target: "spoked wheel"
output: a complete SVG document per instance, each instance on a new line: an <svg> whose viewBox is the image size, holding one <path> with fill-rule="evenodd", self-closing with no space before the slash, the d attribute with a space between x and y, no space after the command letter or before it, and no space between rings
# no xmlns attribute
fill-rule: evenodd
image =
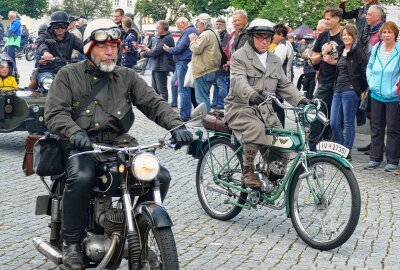
<svg viewBox="0 0 400 270"><path fill-rule="evenodd" d="M29 61L30 61L34 60L36 52L36 51L32 49L28 49L25 55L26 60Z"/></svg>
<svg viewBox="0 0 400 270"><path fill-rule="evenodd" d="M316 157L311 159L308 169L312 173L311 177L299 179L299 176L304 173L304 169L299 170L294 177L290 193L290 201L291 219L294 227L302 240L312 247L321 250L329 250L340 246L348 240L356 228L360 214L361 203L359 187L353 172L334 159L329 157Z"/></svg>
<svg viewBox="0 0 400 270"><path fill-rule="evenodd" d="M244 204L247 197L247 193L238 191L234 189L225 187L216 183L214 178L221 168L228 163L229 158L233 157L224 170L219 173L218 178L228 182L237 186L241 186L242 162L242 155L239 153L233 155L238 147L230 143L230 141L224 138L217 138L210 143L210 147L208 146L204 149L198 163L196 174L196 186L198 197L205 212L213 218L221 220L230 220L239 214L242 209L241 207L226 203L227 200L233 200L237 203Z"/></svg>
<svg viewBox="0 0 400 270"><path fill-rule="evenodd" d="M141 253L140 257L141 263L141 270L175 270L179 269L179 265L177 251L174 236L171 227L155 228L152 227L152 223L144 216L140 216L138 219L137 224L139 228L140 236ZM131 267L131 261L129 270L135 269Z"/></svg>

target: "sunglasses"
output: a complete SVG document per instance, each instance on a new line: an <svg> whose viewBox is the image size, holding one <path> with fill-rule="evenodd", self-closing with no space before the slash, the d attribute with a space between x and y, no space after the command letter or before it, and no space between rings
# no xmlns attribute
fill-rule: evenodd
<svg viewBox="0 0 400 270"><path fill-rule="evenodd" d="M59 29L59 28L63 29L67 29L68 25L63 23L55 23L57 24L53 24L53 28L55 29Z"/></svg>
<svg viewBox="0 0 400 270"><path fill-rule="evenodd" d="M90 37L85 40L85 43L92 41L101 42L103 42L110 38L112 40L119 40L121 36L121 29L117 27L111 27L113 28L103 29L99 29L93 32L92 33Z"/></svg>
<svg viewBox="0 0 400 270"><path fill-rule="evenodd" d="M254 35L254 38L258 39L257 40L261 42L264 41L268 41L273 37L270 35L261 36L259 35Z"/></svg>

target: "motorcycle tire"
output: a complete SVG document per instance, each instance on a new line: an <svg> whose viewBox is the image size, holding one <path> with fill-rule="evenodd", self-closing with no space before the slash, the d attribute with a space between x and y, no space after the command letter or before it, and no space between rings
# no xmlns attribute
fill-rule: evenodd
<svg viewBox="0 0 400 270"><path fill-rule="evenodd" d="M293 179L290 189L290 208L291 220L296 231L301 239L313 248L321 250L328 250L336 248L345 243L352 235L358 223L361 206L361 199L359 187L356 179L351 169L345 167L333 157L313 157L308 165L308 169L313 175L300 179L300 175L305 172L303 166L297 171Z"/></svg>
<svg viewBox="0 0 400 270"><path fill-rule="evenodd" d="M227 162L229 157L232 156L239 146L231 144L230 140L223 137L212 140L210 144L205 147L200 155L196 172L196 188L198 197L202 207L209 216L216 219L225 221L234 218L240 213L243 208L239 206L225 203L227 199L234 200L238 204L244 204L246 201L248 193L225 187L219 184L214 181L215 173ZM238 186L242 186L241 181L243 159L242 155L239 151L234 158L231 160L226 169L221 172L218 178Z"/></svg>
<svg viewBox="0 0 400 270"><path fill-rule="evenodd" d="M159 270L178 270L179 268L178 254L174 237L171 227L154 228L152 221L147 217L142 215L137 218L137 225L139 230L141 247L140 257L141 265L140 269ZM138 268L132 266L132 264L137 266L136 262L129 261L129 270L133 270ZM130 250L135 243L129 243L128 240Z"/></svg>
<svg viewBox="0 0 400 270"><path fill-rule="evenodd" d="M28 49L26 52L25 57L27 61L31 61L35 59L36 51L33 49Z"/></svg>

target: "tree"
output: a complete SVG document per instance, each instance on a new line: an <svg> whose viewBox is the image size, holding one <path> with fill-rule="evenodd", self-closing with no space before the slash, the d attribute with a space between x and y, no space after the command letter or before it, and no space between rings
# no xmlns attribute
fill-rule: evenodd
<svg viewBox="0 0 400 270"><path fill-rule="evenodd" d="M135 8L135 15L139 15L142 17L149 17L156 21L163 20L167 20L171 24L175 22L178 17L188 17L189 15L188 10L183 0L137 0Z"/></svg>
<svg viewBox="0 0 400 270"><path fill-rule="evenodd" d="M7 15L10 10L18 11L17 12L22 15L26 15L32 18L38 18L42 17L46 13L48 6L48 1L46 0L33 0L35 1L29 0L1 0L0 9L0 14L4 16L8 16Z"/></svg>
<svg viewBox="0 0 400 270"><path fill-rule="evenodd" d="M227 0L184 0L184 1L192 15L196 16L200 13L206 12L207 13L212 17L216 17L220 15L225 15L229 13L229 12L228 8L232 6L231 3L233 1Z"/></svg>
<svg viewBox="0 0 400 270"><path fill-rule="evenodd" d="M90 19L94 19L102 17L110 17L112 13L112 4L111 0L64 0L63 5L65 11L69 14L77 16L82 15L86 16L86 18Z"/></svg>

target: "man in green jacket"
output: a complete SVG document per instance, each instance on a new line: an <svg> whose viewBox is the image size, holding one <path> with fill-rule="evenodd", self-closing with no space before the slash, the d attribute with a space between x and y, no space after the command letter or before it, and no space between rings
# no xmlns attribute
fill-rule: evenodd
<svg viewBox="0 0 400 270"><path fill-rule="evenodd" d="M107 19L96 19L87 26L84 35L84 52L88 59L77 63L65 66L59 71L50 88L45 107L45 120L49 130L64 139L66 152L79 151L90 149L93 142L115 145L127 144L132 146L137 144L136 139L127 134L134 121L133 104L150 119L166 129L171 129L182 124L177 113L138 75L132 69L116 66L120 43L121 31L115 23ZM83 265L80 243L84 236L85 221L87 217L87 208L89 204L89 196L93 182L96 178L96 171L101 162L91 155L81 155L68 160L66 166L67 178L63 198L62 231L64 241L63 264L70 269L81 269ZM183 126L172 131L172 137L177 144L177 148L190 143L193 135ZM161 184L161 197L165 198L170 183L170 176L167 170L162 167L159 177ZM102 89L78 117L75 113L86 98L96 86ZM142 201L151 200L152 194L146 194L138 199Z"/></svg>

